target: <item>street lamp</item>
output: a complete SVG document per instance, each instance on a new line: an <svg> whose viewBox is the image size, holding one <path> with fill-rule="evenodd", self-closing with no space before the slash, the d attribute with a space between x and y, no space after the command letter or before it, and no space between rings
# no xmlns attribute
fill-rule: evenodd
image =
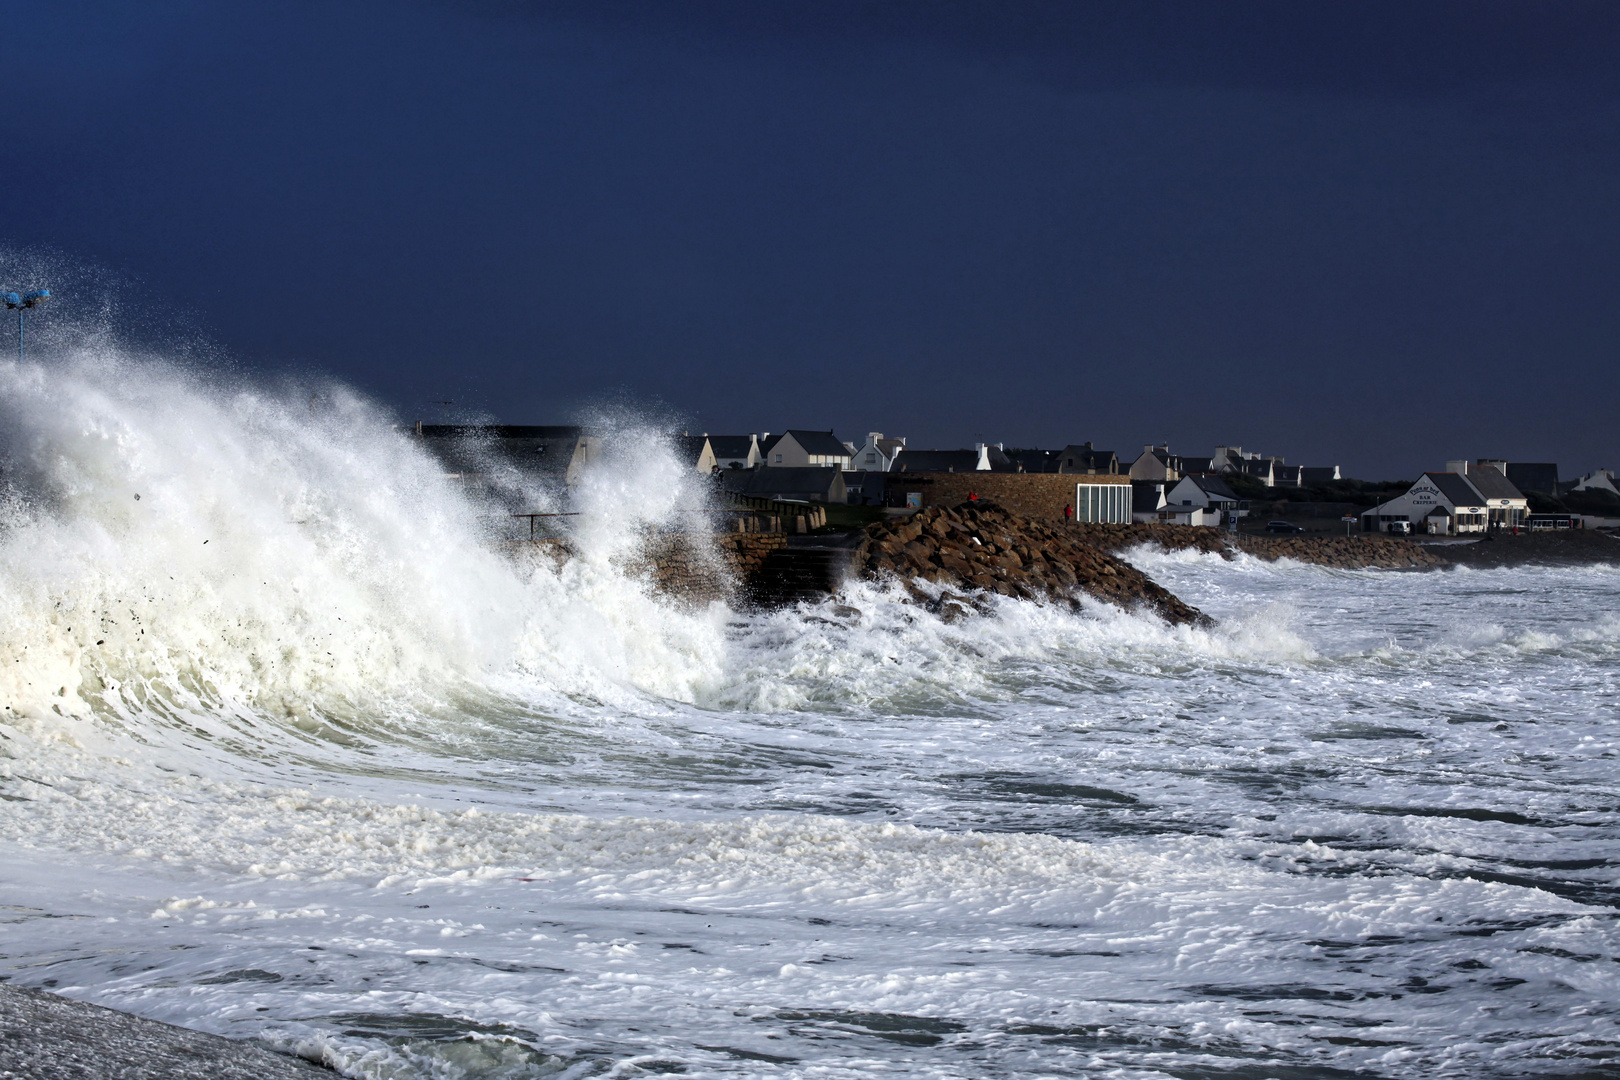
<svg viewBox="0 0 1620 1080"><path fill-rule="evenodd" d="M18 358L22 362L24 350L24 314L27 309L35 308L51 297L49 289L39 289L20 295L14 292L0 293L0 300L3 300L7 309L17 311L18 321Z"/></svg>

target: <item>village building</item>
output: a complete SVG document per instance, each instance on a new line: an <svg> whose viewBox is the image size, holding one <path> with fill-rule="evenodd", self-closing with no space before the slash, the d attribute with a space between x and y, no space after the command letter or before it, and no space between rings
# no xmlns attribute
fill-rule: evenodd
<svg viewBox="0 0 1620 1080"><path fill-rule="evenodd" d="M1502 462L1503 470L1508 480L1522 493L1534 492L1556 496L1559 489L1558 464L1550 462Z"/></svg>
<svg viewBox="0 0 1620 1080"><path fill-rule="evenodd" d="M843 473L846 490L846 500L850 505L869 506L880 506L884 504L886 489L884 472L876 470L848 470Z"/></svg>
<svg viewBox="0 0 1620 1080"><path fill-rule="evenodd" d="M1167 504L1167 485L1165 481L1151 480L1132 480L1132 521L1143 523L1161 521L1160 512Z"/></svg>
<svg viewBox="0 0 1620 1080"><path fill-rule="evenodd" d="M978 444L974 449L950 450L904 450L897 457L891 471L906 472L1015 472L1019 471L999 444Z"/></svg>
<svg viewBox="0 0 1620 1080"><path fill-rule="evenodd" d="M1205 510L1204 520L1183 522L1191 524L1218 524L1232 516L1243 517L1248 507L1219 476L1204 473L1186 475L1166 492L1164 512L1174 515L1186 515L1191 509Z"/></svg>
<svg viewBox="0 0 1620 1080"><path fill-rule="evenodd" d="M1166 524L1173 524L1217 528L1223 524L1223 512L1215 507L1184 506L1166 503L1151 520Z"/></svg>
<svg viewBox="0 0 1620 1080"><path fill-rule="evenodd" d="M1032 473L1057 473L1057 461L1060 451L1031 448L1023 449L1008 449L1003 451L1012 463L1014 471Z"/></svg>
<svg viewBox="0 0 1620 1080"><path fill-rule="evenodd" d="M1074 484L1073 515L1076 522L1129 524L1132 520L1133 488L1128 478L1118 474L1089 474L1089 478Z"/></svg>
<svg viewBox="0 0 1620 1080"><path fill-rule="evenodd" d="M721 471L721 481L727 491L744 496L785 501L843 504L849 500L843 470L836 467L789 467L783 466L749 470Z"/></svg>
<svg viewBox="0 0 1620 1080"><path fill-rule="evenodd" d="M708 475L716 471L716 463L710 440L706 435L694 436L684 434L671 439L672 448L678 460L699 474Z"/></svg>
<svg viewBox="0 0 1620 1080"><path fill-rule="evenodd" d="M1448 462L1448 472L1427 472L1401 496L1363 512L1361 516L1363 530L1388 532L1392 523L1406 522L1411 532L1438 535L1462 535L1482 533L1491 528L1512 528L1524 526L1528 515L1527 500L1497 467L1489 465L1470 467L1466 461Z"/></svg>
<svg viewBox="0 0 1620 1080"><path fill-rule="evenodd" d="M509 470L526 477L561 480L570 486L579 480L585 468L603 453L602 439L577 426L503 425L436 425L417 422L414 427L415 436L421 438L447 468L447 475L470 487L478 484L501 485L501 474Z"/></svg>
<svg viewBox="0 0 1620 1080"><path fill-rule="evenodd" d="M1062 474L1115 475L1120 474L1120 462L1117 454L1111 450L1096 450L1090 441L1083 444L1067 446L1055 456L1055 471Z"/></svg>
<svg viewBox="0 0 1620 1080"><path fill-rule="evenodd" d="M1576 491L1604 491L1620 497L1620 488L1617 484L1614 472L1608 469L1598 469L1578 479L1569 490Z"/></svg>
<svg viewBox="0 0 1620 1080"><path fill-rule="evenodd" d="M770 468L832 468L840 471L850 469L853 449L835 437L832 431L814 431L791 429L776 437L764 446L764 464Z"/></svg>
<svg viewBox="0 0 1620 1080"><path fill-rule="evenodd" d="M1128 474L1133 481L1174 482L1180 480L1183 470L1182 458L1171 454L1167 443L1158 445L1145 445L1142 453L1129 467Z"/></svg>
<svg viewBox="0 0 1620 1080"><path fill-rule="evenodd" d="M716 467L723 471L756 468L762 464L763 458L759 443L759 434L743 435L707 435Z"/></svg>
<svg viewBox="0 0 1620 1080"><path fill-rule="evenodd" d="M865 444L855 450L848 468L854 471L886 472L891 470L899 453L904 450L906 442L905 438L887 438L880 432L869 432Z"/></svg>
<svg viewBox="0 0 1620 1080"><path fill-rule="evenodd" d="M1524 526L1529 514L1527 497L1505 476L1504 462L1469 468L1464 478L1485 498L1488 529L1512 529Z"/></svg>
<svg viewBox="0 0 1620 1080"><path fill-rule="evenodd" d="M1300 474L1301 486L1310 487L1317 487L1343 479L1339 465L1326 467L1301 467Z"/></svg>

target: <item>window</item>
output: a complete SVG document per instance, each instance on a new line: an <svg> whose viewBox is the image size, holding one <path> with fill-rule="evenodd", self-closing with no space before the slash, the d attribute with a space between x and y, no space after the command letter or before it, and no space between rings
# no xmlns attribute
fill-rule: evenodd
<svg viewBox="0 0 1620 1080"><path fill-rule="evenodd" d="M780 464L783 459L783 455L780 453L776 453L774 456L775 463Z"/></svg>
<svg viewBox="0 0 1620 1080"><path fill-rule="evenodd" d="M1128 523L1130 519L1131 487L1123 484L1076 484L1075 515L1077 522L1091 522Z"/></svg>
<svg viewBox="0 0 1620 1080"><path fill-rule="evenodd" d="M865 455L865 461L870 464L876 461L876 452L867 452Z"/></svg>

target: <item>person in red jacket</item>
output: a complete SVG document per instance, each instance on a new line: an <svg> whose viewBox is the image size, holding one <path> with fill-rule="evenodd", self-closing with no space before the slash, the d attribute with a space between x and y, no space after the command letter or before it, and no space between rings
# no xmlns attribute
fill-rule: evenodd
<svg viewBox="0 0 1620 1080"><path fill-rule="evenodd" d="M1067 524L1071 523L1074 516L1074 509L1072 505L1066 505L1064 510L1065 522Z"/></svg>

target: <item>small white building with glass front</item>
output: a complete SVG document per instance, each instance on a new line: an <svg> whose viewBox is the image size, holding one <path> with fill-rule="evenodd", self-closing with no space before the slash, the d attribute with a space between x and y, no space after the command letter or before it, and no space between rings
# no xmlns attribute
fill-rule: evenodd
<svg viewBox="0 0 1620 1080"><path fill-rule="evenodd" d="M1131 523L1133 494L1129 476L1123 475L1111 476L1086 476L1086 481L1075 484L1075 521L1093 523Z"/></svg>

